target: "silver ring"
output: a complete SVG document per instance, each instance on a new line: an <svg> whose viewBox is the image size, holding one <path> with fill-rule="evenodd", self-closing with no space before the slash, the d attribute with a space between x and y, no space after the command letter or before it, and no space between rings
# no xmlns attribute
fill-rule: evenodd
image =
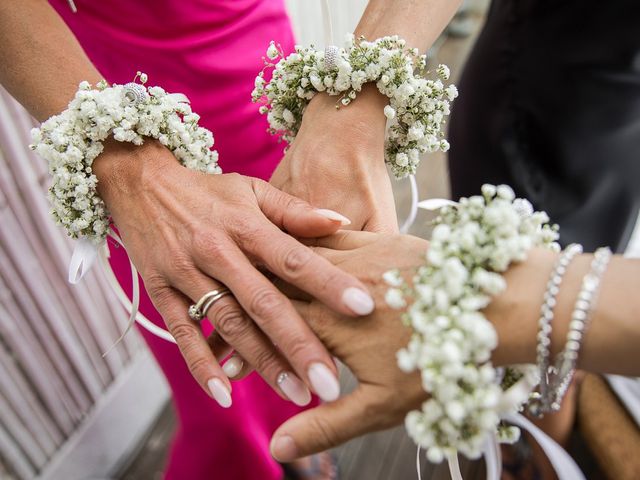
<svg viewBox="0 0 640 480"><path fill-rule="evenodd" d="M191 319L197 322L201 321L206 315L208 311L213 305L216 302L225 296L232 293L226 288L220 288L206 293L199 299L197 303L190 306L188 310L188 314Z"/></svg>

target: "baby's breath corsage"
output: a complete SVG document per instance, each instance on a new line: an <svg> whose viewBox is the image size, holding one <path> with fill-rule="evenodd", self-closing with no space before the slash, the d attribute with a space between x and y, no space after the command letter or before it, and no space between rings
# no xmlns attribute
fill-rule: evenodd
<svg viewBox="0 0 640 480"><path fill-rule="evenodd" d="M435 79L426 79L426 55L418 55L418 51L407 47L405 41L397 36L387 36L371 42L361 37L357 39L350 33L344 48L330 47L324 51L298 46L292 54L285 56L280 46L272 42L267 50L266 67L257 77L252 95L254 102L263 102L259 112L267 115L271 133L290 143L300 128L304 112L310 100L320 91L339 97L337 107L346 106L356 99L364 84L372 81L380 92L389 98L389 104L383 109L389 125L385 148L385 159L398 178L415 173L422 152L448 151L449 144L443 137L443 126L450 111L450 103L458 94L456 86L443 84L449 77L449 68L445 65L437 66ZM264 74L266 69L273 69L271 79L267 81Z"/></svg>
<svg viewBox="0 0 640 480"><path fill-rule="evenodd" d="M106 238L109 226L107 207L97 193L97 179L92 170L92 163L103 150L103 143L111 134L115 140L141 145L146 137L154 138L169 149L185 167L212 174L221 173L217 163L218 155L216 151L211 150L214 140L210 131L198 125L199 116L191 110L188 99L183 94L169 94L160 87L144 87L148 76L138 71L139 83L109 86L104 80L93 87L86 81L80 83L78 91L65 111L48 119L38 128L32 130L32 149L48 161L52 182L49 193L54 219L63 226L71 238L86 237L98 245Z"/></svg>
<svg viewBox="0 0 640 480"><path fill-rule="evenodd" d="M405 372L420 370L423 388L431 395L420 410L409 412L405 422L407 430L416 443L426 449L428 458L435 463L454 456L458 451L473 459L479 457L492 433L502 441L516 441L518 429L501 423L501 416L517 412L538 380L535 366L520 366L507 369L506 374L493 367L490 359L497 342L497 332L481 311L494 297L507 287L502 275L512 262L523 262L531 248L542 246L559 251L557 227L548 225L549 219L545 212L535 212L528 201L514 198L513 190L506 186L483 185L481 196L462 198L457 204L444 206L439 212L424 265L418 269L410 285L394 270L383 276L390 288L386 294L387 303L394 308L407 308L402 320L414 331L409 344L397 354L398 365Z"/></svg>

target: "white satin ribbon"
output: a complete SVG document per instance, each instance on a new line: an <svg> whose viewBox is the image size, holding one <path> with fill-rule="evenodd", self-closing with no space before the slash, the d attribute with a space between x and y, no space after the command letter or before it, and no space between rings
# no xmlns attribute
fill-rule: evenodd
<svg viewBox="0 0 640 480"><path fill-rule="evenodd" d="M420 208L431 211L438 210L446 206L456 206L458 203L451 200L434 198L436 199L429 199L418 202L418 208Z"/></svg>
<svg viewBox="0 0 640 480"><path fill-rule="evenodd" d="M452 480L463 480L462 475L460 469L459 461L457 453L447 456L448 465L451 477Z"/></svg>
<svg viewBox="0 0 640 480"><path fill-rule="evenodd" d="M98 256L99 250L99 246L94 243L87 238L83 237L76 241L70 262L68 276L69 283L74 284L78 284L83 277L93 266Z"/></svg>
<svg viewBox="0 0 640 480"><path fill-rule="evenodd" d="M574 460L562 447L525 417L518 413L511 413L501 416L502 420L519 427L531 434L542 449L552 465L557 475L559 480L586 480L584 475ZM485 461L487 470L487 480L499 480L502 470L502 462L499 444L496 436L492 434L492 438L488 440L484 452ZM452 480L462 479L457 456L450 456L448 460Z"/></svg>
<svg viewBox="0 0 640 480"><path fill-rule="evenodd" d="M125 330L116 341L103 355L107 355L114 347L118 345L129 331L135 322L154 335L175 344L175 340L169 332L155 324L139 312L140 294L140 284L137 269L129 259L132 283L132 300L128 297L117 280L109 262L109 251L106 245L102 246L97 245L86 238L81 238L76 242L70 263L68 279L71 284L77 284L95 264L96 259L100 258L108 282L120 302L129 314L129 319ZM120 237L114 230L110 228L107 236L113 238L123 249L124 246Z"/></svg>
<svg viewBox="0 0 640 480"><path fill-rule="evenodd" d="M532 422L522 415L517 413L512 413L502 416L504 420L529 432L540 446L552 465L559 479L560 480L585 480L585 476L571 456L558 444L554 440L532 423Z"/></svg>
<svg viewBox="0 0 640 480"><path fill-rule="evenodd" d="M411 204L409 213L404 223L400 228L400 234L407 234L410 228L414 223L417 216L418 207L419 193L417 183L414 175L410 175L409 179L411 191Z"/></svg>
<svg viewBox="0 0 640 480"><path fill-rule="evenodd" d="M498 440L497 435L493 434L487 441L484 452L486 468L486 480L500 480L502 469L502 459L500 447Z"/></svg>

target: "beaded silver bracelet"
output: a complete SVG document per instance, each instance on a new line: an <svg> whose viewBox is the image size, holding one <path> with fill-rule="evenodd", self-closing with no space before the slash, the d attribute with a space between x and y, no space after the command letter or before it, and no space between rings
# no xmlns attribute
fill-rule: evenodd
<svg viewBox="0 0 640 480"><path fill-rule="evenodd" d="M554 308L556 304L556 298L565 273L569 265L574 258L583 251L582 246L578 244L570 244L559 256L549 278L543 300L538 324L539 328L537 336L537 362L540 378L540 383L537 392L534 392L528 405L528 412L537 417L543 417L544 411L542 399L547 398L549 389L550 337L554 315Z"/></svg>
<svg viewBox="0 0 640 480"><path fill-rule="evenodd" d="M550 386L547 397L542 399L543 410L554 412L558 411L574 376L578 357L583 338L589 324L597 298L602 277L611 259L612 253L608 247L601 247L594 254L589 273L585 275L574 308L569 326L565 348L558 356L552 372Z"/></svg>

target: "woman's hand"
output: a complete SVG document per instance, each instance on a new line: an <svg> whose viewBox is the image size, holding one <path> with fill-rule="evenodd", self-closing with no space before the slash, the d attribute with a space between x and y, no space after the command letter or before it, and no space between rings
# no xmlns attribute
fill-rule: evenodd
<svg viewBox="0 0 640 480"><path fill-rule="evenodd" d="M343 232L315 241L315 251L360 279L374 295L377 307L371 315L356 320L347 318L328 310L316 301L295 303L297 309L329 350L348 366L360 383L354 392L334 402L303 412L282 424L274 434L271 446L272 455L281 462L331 448L360 435L400 424L408 411L418 408L426 398L418 373L407 374L397 369L396 352L408 344L411 331L401 323L400 312L388 308L384 299L388 287L381 278L386 271L397 267L409 282L417 268L424 263L429 242L412 236L393 236L362 232ZM495 365L504 365L535 362L536 331L541 299L557 254L543 249L535 249L530 252L528 261L511 267L506 273L507 289L495 297L484 313L495 326L499 340L492 359ZM557 321L568 322L576 291L570 291L563 303L569 309ZM589 264L588 259L575 275L573 285L578 285ZM554 344L562 345L565 328L556 328L559 332ZM303 298L292 290L288 295Z"/></svg>
<svg viewBox="0 0 640 480"><path fill-rule="evenodd" d="M331 352L348 366L358 380L358 387L351 393L338 400L301 413L284 423L274 434L271 446L272 455L278 460L284 462L333 447L350 439L368 432L388 428L402 422L407 411L418 407L426 398L418 373L406 374L397 367L396 352L407 345L411 331L401 323L399 312L388 307L383 297L388 287L382 280L382 274L396 267L407 274L407 279L423 263L428 242L412 236L386 235L364 232L340 232L332 237L317 240L315 250L341 268L357 276L374 295L376 306L374 313L364 318L353 319L331 312L315 301L309 303L296 301L296 308Z"/></svg>
<svg viewBox="0 0 640 480"><path fill-rule="evenodd" d="M321 207L339 211L351 219L350 229L396 233L398 228L391 184L384 161L384 142L386 118L383 113L386 100L373 85L366 85L356 99L349 105L336 108L340 98L319 94L313 98L304 114L301 129L271 178L270 183L283 191Z"/></svg>
<svg viewBox="0 0 640 480"><path fill-rule="evenodd" d="M284 232L303 237L331 234L343 223L337 213L319 210L256 179L235 175L206 175L183 168L168 150L150 139L141 148L112 141L92 166L99 180L99 193L108 206L132 261L140 271L150 297L163 317L196 380L223 406L231 405L229 380L217 362L198 325L188 317L188 307L206 293L224 284L233 294L217 301L207 313L222 338L262 375L269 384L284 397L301 404L309 402L308 384L323 399L334 400L339 394L335 365L327 351L289 302L257 268L264 269L291 283L344 315L353 316L371 313L374 305L363 284ZM286 372L289 381L278 384L277 379Z"/></svg>

